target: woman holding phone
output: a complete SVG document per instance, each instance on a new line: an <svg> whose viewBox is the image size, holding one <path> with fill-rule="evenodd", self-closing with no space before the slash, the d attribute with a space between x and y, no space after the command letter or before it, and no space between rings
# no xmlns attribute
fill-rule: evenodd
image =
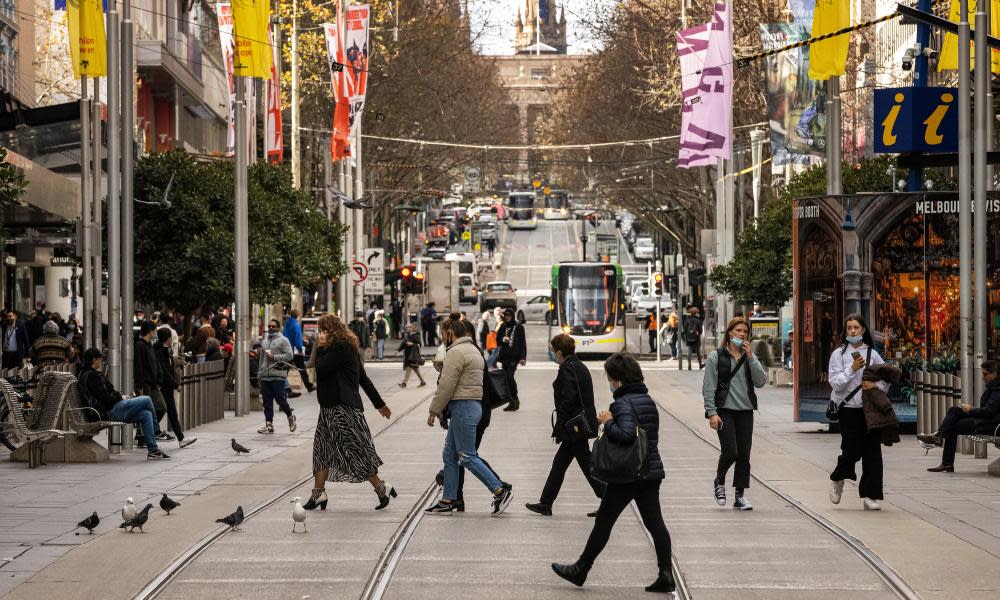
<svg viewBox="0 0 1000 600"><path fill-rule="evenodd" d="M829 500L834 504L840 504L845 479L857 480L855 466L859 459L862 463L862 474L858 488L860 497L864 499L864 510L880 510L879 500L883 500L883 467L881 451L881 434L879 430L868 431L862 405L862 391L878 386L887 391L888 383L862 380L864 370L867 366L884 364L884 360L873 348L873 341L867 324L861 314L851 314L846 317L841 337L841 346L834 350L829 361L828 378L832 388L831 401L839 406L838 416L841 436L841 451L836 467L830 476L832 483Z"/></svg>
<svg viewBox="0 0 1000 600"><path fill-rule="evenodd" d="M705 414L711 428L716 430L720 441L721 449L714 486L714 496L718 505L726 506L725 480L730 467L735 463L733 485L735 489L734 510L753 510L752 503L743 495L750 482L750 458L753 430L753 411L757 409L757 400L755 388L763 387L767 380L767 372L749 347L749 324L743 317L735 317L728 323L721 347L711 352L706 363L703 384Z"/></svg>

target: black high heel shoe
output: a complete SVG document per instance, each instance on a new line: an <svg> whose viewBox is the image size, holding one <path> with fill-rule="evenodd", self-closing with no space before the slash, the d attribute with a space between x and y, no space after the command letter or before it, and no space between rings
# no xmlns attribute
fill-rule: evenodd
<svg viewBox="0 0 1000 600"><path fill-rule="evenodd" d="M314 489L312 494L307 503L302 506L306 510L314 510L318 505L322 511L327 509L328 499L325 489L318 490ZM319 490L319 494L315 493Z"/></svg>
<svg viewBox="0 0 1000 600"><path fill-rule="evenodd" d="M388 506L390 502L390 497L395 499L398 495L394 487L388 484L384 484L386 489L385 494L380 494L376 491L379 501L379 505L375 507L375 510L381 510Z"/></svg>

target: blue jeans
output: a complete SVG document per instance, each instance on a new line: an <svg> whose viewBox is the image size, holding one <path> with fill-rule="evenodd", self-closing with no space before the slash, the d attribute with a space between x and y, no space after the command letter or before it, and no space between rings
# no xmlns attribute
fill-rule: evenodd
<svg viewBox="0 0 1000 600"><path fill-rule="evenodd" d="M486 358L486 363L487 367L491 369L495 367L498 357L499 352L497 348L489 351L489 353Z"/></svg>
<svg viewBox="0 0 1000 600"><path fill-rule="evenodd" d="M379 338L381 339L376 339L375 344L375 348L376 358L381 361L384 357L385 338Z"/></svg>
<svg viewBox="0 0 1000 600"><path fill-rule="evenodd" d="M265 420L267 422L273 422L274 410L273 403L277 402L279 408L285 415L291 417L292 411L286 399L286 387L287 381L283 379L277 380L261 380L260 382L260 389L262 397Z"/></svg>
<svg viewBox="0 0 1000 600"><path fill-rule="evenodd" d="M149 396L139 396L134 398L122 400L114 405L109 415L110 420L141 425L142 432L148 451L152 452L157 450L155 435L156 428L155 411L152 400Z"/></svg>
<svg viewBox="0 0 1000 600"><path fill-rule="evenodd" d="M501 482L491 469L485 465L478 455L475 447L476 435L476 428L482 416L482 403L478 400L453 400L447 405L451 416L443 453L445 481L443 499L454 500L458 497L459 468L464 467L471 472L493 493L501 487Z"/></svg>

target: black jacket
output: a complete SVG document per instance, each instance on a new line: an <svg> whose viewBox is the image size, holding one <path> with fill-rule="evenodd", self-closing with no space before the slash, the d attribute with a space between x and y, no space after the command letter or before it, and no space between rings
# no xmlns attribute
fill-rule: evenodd
<svg viewBox="0 0 1000 600"><path fill-rule="evenodd" d="M525 330L522 324L515 320L509 323L504 322L498 330L497 339L499 352L498 356L498 360L502 362L517 362L526 358L526 353ZM504 338L510 338L510 341L504 343Z"/></svg>
<svg viewBox="0 0 1000 600"><path fill-rule="evenodd" d="M558 442L564 442L565 425L567 421L579 415L581 411L585 412L592 432L590 438L596 437L598 429L592 379L589 370L576 356L572 355L565 360L559 368L557 376L553 383L555 414L553 436Z"/></svg>
<svg viewBox="0 0 1000 600"><path fill-rule="evenodd" d="M172 353L170 348L159 344L157 344L153 349L160 375L161 375L160 382L161 388L167 390L174 390L178 389L179 385L174 367Z"/></svg>
<svg viewBox="0 0 1000 600"><path fill-rule="evenodd" d="M134 384L137 390L147 387L155 387L161 385L161 377L158 364L154 354L152 345L143 338L140 337L135 344L134 370L133 375Z"/></svg>
<svg viewBox="0 0 1000 600"><path fill-rule="evenodd" d="M973 417L975 421L974 425L977 432L982 433L992 433L1000 423L1000 380L991 384L985 389L980 401L980 408L974 408L969 412L969 416Z"/></svg>
<svg viewBox="0 0 1000 600"><path fill-rule="evenodd" d="M420 366L422 357L420 351L421 343L420 334L416 333L412 333L404 336L398 349L404 353L403 358L403 363L404 369L408 366ZM408 346L408 343L413 344Z"/></svg>
<svg viewBox="0 0 1000 600"><path fill-rule="evenodd" d="M641 383L623 384L614 393L614 402L609 407L614 419L604 424L605 435L613 442L623 444L631 444L636 436L636 417L639 425L646 432L648 444L646 461L644 467L642 480L662 480L665 476L665 469L658 451L658 439L659 417L658 408L649 395L645 384Z"/></svg>
<svg viewBox="0 0 1000 600"><path fill-rule="evenodd" d="M316 375L317 399L321 407L328 408L338 405L346 406L359 410L364 410L358 386L362 387L375 408L386 406L374 385L366 374L359 354L352 345L342 341L336 341L326 348L317 348L315 365Z"/></svg>
<svg viewBox="0 0 1000 600"><path fill-rule="evenodd" d="M81 390L87 405L99 411L103 420L107 419L113 407L122 400L122 396L113 386L104 374L88 367L84 367L78 374L78 379Z"/></svg>

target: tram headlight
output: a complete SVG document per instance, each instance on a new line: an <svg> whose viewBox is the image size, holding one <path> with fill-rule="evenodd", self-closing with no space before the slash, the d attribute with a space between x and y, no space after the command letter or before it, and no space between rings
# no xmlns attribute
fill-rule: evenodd
<svg viewBox="0 0 1000 600"><path fill-rule="evenodd" d="M611 333L613 329L613 325L608 325L604 328L604 332L607 333Z"/></svg>
<svg viewBox="0 0 1000 600"><path fill-rule="evenodd" d="M563 325L562 328L563 332L568 334L572 331L572 327L569 325Z"/></svg>

